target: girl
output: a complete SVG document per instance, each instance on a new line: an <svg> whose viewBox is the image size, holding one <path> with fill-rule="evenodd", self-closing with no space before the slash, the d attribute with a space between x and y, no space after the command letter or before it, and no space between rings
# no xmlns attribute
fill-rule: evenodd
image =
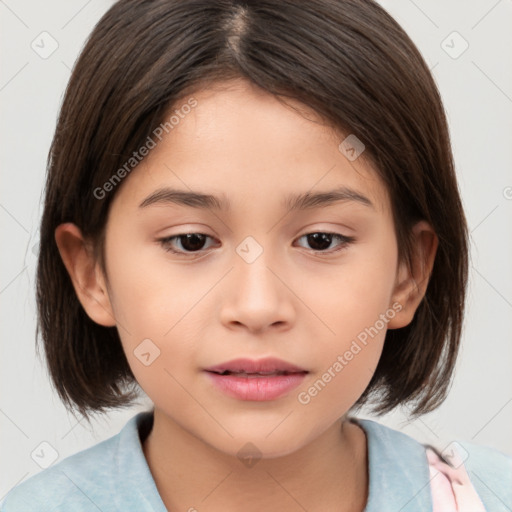
<svg viewBox="0 0 512 512"><path fill-rule="evenodd" d="M142 389L155 406L133 417L119 434L50 467L10 491L1 508L6 512L37 510L232 511L453 511L511 510L512 459L499 451L463 442L437 447L425 446L404 434L353 414L366 403L379 415L411 403L413 418L431 411L444 402L461 340L468 258L467 226L457 186L445 116L437 88L418 50L397 23L375 2L350 0L120 0L104 15L92 33L71 75L51 149L41 234L37 295L40 328L52 381L68 408L83 415L129 405Z"/></svg>

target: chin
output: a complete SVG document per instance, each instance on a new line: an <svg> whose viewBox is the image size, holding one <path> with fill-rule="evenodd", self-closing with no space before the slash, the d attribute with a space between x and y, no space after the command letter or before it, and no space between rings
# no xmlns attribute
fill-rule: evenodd
<svg viewBox="0 0 512 512"><path fill-rule="evenodd" d="M262 432L246 432L237 435L233 431L234 439L228 436L224 436L223 440L211 443L217 450L221 451L230 456L239 458L242 463L247 457L250 462L252 456L253 460L265 459L272 459L287 456L301 449L306 441L282 433L280 434L274 433L268 436L268 431Z"/></svg>

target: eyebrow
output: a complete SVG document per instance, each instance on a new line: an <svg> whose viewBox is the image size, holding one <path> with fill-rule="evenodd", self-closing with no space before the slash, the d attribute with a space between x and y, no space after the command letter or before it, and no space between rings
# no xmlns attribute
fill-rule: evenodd
<svg viewBox="0 0 512 512"><path fill-rule="evenodd" d="M139 208L145 208L151 205L160 205L175 204L194 208L220 210L226 211L230 209L230 202L225 195L217 196L200 192L182 190L165 187L156 190L148 196L139 204ZM325 206L338 202L357 202L373 209L376 209L371 200L359 192L346 186L342 186L333 190L313 193L307 192L297 195L290 195L285 198L282 204L285 209L292 211L303 210Z"/></svg>

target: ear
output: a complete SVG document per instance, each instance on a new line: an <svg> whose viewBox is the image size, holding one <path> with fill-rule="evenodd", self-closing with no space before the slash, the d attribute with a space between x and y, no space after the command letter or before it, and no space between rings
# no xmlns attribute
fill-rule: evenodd
<svg viewBox="0 0 512 512"><path fill-rule="evenodd" d="M92 249L92 245L84 239L80 230L75 224L65 223L58 226L55 231L55 239L62 259L71 279L78 298L89 317L98 324L109 327L117 325L114 316L104 277L99 264L95 260Z"/></svg>
<svg viewBox="0 0 512 512"><path fill-rule="evenodd" d="M388 322L388 329L394 329L403 327L409 324L413 320L414 315L426 292L434 262L438 244L438 238L435 232L430 225L425 221L420 221L413 227L414 241L414 251L412 259L412 273L407 267L406 263L401 263L398 269L393 293L390 305L397 303L401 304L401 309L394 308L397 312L393 319Z"/></svg>

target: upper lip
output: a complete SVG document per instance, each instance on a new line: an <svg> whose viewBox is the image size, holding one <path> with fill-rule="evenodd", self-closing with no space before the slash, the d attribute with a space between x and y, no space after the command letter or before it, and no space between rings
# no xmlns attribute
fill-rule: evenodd
<svg viewBox="0 0 512 512"><path fill-rule="evenodd" d="M307 373L307 370L304 369L280 359L272 357L256 360L245 358L239 358L213 366L205 369L206 371L218 373L223 373L223 371L253 373L271 373L275 372L296 373L302 372Z"/></svg>

